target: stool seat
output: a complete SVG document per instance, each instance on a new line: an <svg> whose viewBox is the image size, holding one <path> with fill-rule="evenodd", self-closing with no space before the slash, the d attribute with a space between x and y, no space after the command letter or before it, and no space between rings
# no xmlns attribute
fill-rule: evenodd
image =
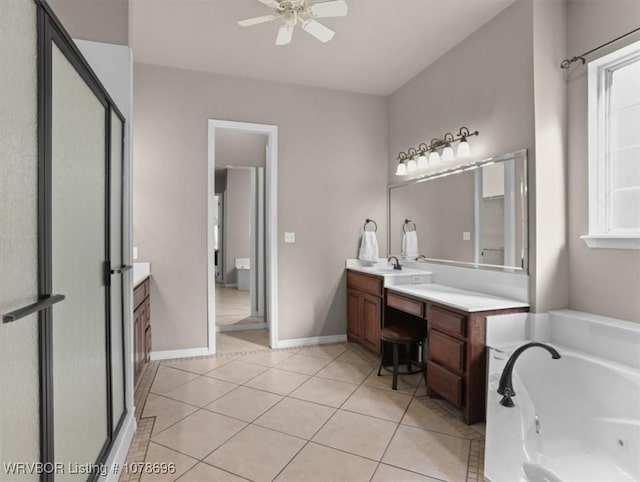
<svg viewBox="0 0 640 482"><path fill-rule="evenodd" d="M381 329L379 333L380 340L392 343L399 343L404 344L422 342L424 339L424 335L418 330L403 326L390 326Z"/></svg>
<svg viewBox="0 0 640 482"><path fill-rule="evenodd" d="M422 357L422 347L425 341L425 332L418 327L414 327L410 325L390 325L379 330L379 337L382 343L381 358L378 374L380 377L382 369L389 370L384 364L384 358L385 342L392 344L393 356L393 374L392 389L397 391L397 382L399 373L399 364L406 364L407 370L401 374L412 374L422 372L424 377L424 370L425 366ZM418 345L419 361L415 361L411 359L411 346ZM402 360L399 359L398 349L399 345L404 345L406 350L406 358ZM411 369L415 366L418 369Z"/></svg>

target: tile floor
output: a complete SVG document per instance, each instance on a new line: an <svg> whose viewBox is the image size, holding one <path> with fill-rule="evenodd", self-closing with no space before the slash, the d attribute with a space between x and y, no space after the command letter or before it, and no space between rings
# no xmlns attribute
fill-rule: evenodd
<svg viewBox="0 0 640 482"><path fill-rule="evenodd" d="M251 317L250 296L249 291L241 291L234 288L228 288L221 284L216 284L215 290L216 302L216 324L220 326L237 324L242 323L242 324L264 322L263 318Z"/></svg>
<svg viewBox="0 0 640 482"><path fill-rule="evenodd" d="M252 330L225 332L216 332L216 350L219 355L224 354L253 351L258 350L269 350L269 333L265 328L258 330Z"/></svg>
<svg viewBox="0 0 640 482"><path fill-rule="evenodd" d="M146 367L137 395L139 426L129 457L130 461L175 463L175 474L149 476L123 475L120 480L195 481L394 481L483 481L484 425L468 427L444 404L426 397L422 379L418 375L402 377L398 391L391 391L390 375L376 376L376 360L358 346L347 343L295 349L271 350L263 348L222 353L215 357L155 362Z"/></svg>

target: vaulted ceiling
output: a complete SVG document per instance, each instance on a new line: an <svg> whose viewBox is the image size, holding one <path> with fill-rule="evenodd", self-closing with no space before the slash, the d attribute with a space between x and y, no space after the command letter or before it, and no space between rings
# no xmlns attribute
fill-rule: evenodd
<svg viewBox="0 0 640 482"><path fill-rule="evenodd" d="M285 82L381 95L390 94L450 49L511 4L515 0L348 0L349 12L348 17L321 19L324 24L336 31L335 38L324 45L297 27L292 44L280 47L274 45L279 21L243 28L237 25L237 20L272 13L269 8L255 0L131 0L131 44L137 62L267 80Z"/></svg>

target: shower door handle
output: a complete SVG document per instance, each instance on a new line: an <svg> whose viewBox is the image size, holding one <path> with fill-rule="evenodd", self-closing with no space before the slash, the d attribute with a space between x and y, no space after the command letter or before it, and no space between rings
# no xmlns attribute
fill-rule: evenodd
<svg viewBox="0 0 640 482"><path fill-rule="evenodd" d="M5 314L2 317L3 324L6 323L14 322L31 314L38 312L64 300L66 295L51 295L45 297L34 303Z"/></svg>
<svg viewBox="0 0 640 482"><path fill-rule="evenodd" d="M124 265L120 267L115 269L113 269L111 270L111 274L119 274L123 273L132 269L134 267L131 265Z"/></svg>

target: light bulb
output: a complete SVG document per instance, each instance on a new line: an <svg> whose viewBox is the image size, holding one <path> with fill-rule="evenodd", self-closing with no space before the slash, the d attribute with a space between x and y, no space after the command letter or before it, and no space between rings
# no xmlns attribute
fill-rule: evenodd
<svg viewBox="0 0 640 482"><path fill-rule="evenodd" d="M400 162L397 167L396 174L398 176L406 176L407 174L407 167L405 163L404 162Z"/></svg>
<svg viewBox="0 0 640 482"><path fill-rule="evenodd" d="M425 169L428 167L428 163L427 158L425 155L425 153L421 153L418 159L418 169Z"/></svg>
<svg viewBox="0 0 640 482"><path fill-rule="evenodd" d="M407 166L407 171L410 173L415 172L417 169L417 163L414 156L408 161Z"/></svg>
<svg viewBox="0 0 640 482"><path fill-rule="evenodd" d="M442 154L442 158L445 162L447 161L451 161L455 159L455 157L453 149L450 144L451 143L447 143L447 144L444 148Z"/></svg>
<svg viewBox="0 0 640 482"><path fill-rule="evenodd" d="M430 165L436 165L436 164L440 163L440 156L438 152L434 150L429 154L429 158L428 160Z"/></svg>
<svg viewBox="0 0 640 482"><path fill-rule="evenodd" d="M467 137L462 137L457 149L457 156L460 157L467 157L471 155L470 145L469 144L466 138Z"/></svg>

